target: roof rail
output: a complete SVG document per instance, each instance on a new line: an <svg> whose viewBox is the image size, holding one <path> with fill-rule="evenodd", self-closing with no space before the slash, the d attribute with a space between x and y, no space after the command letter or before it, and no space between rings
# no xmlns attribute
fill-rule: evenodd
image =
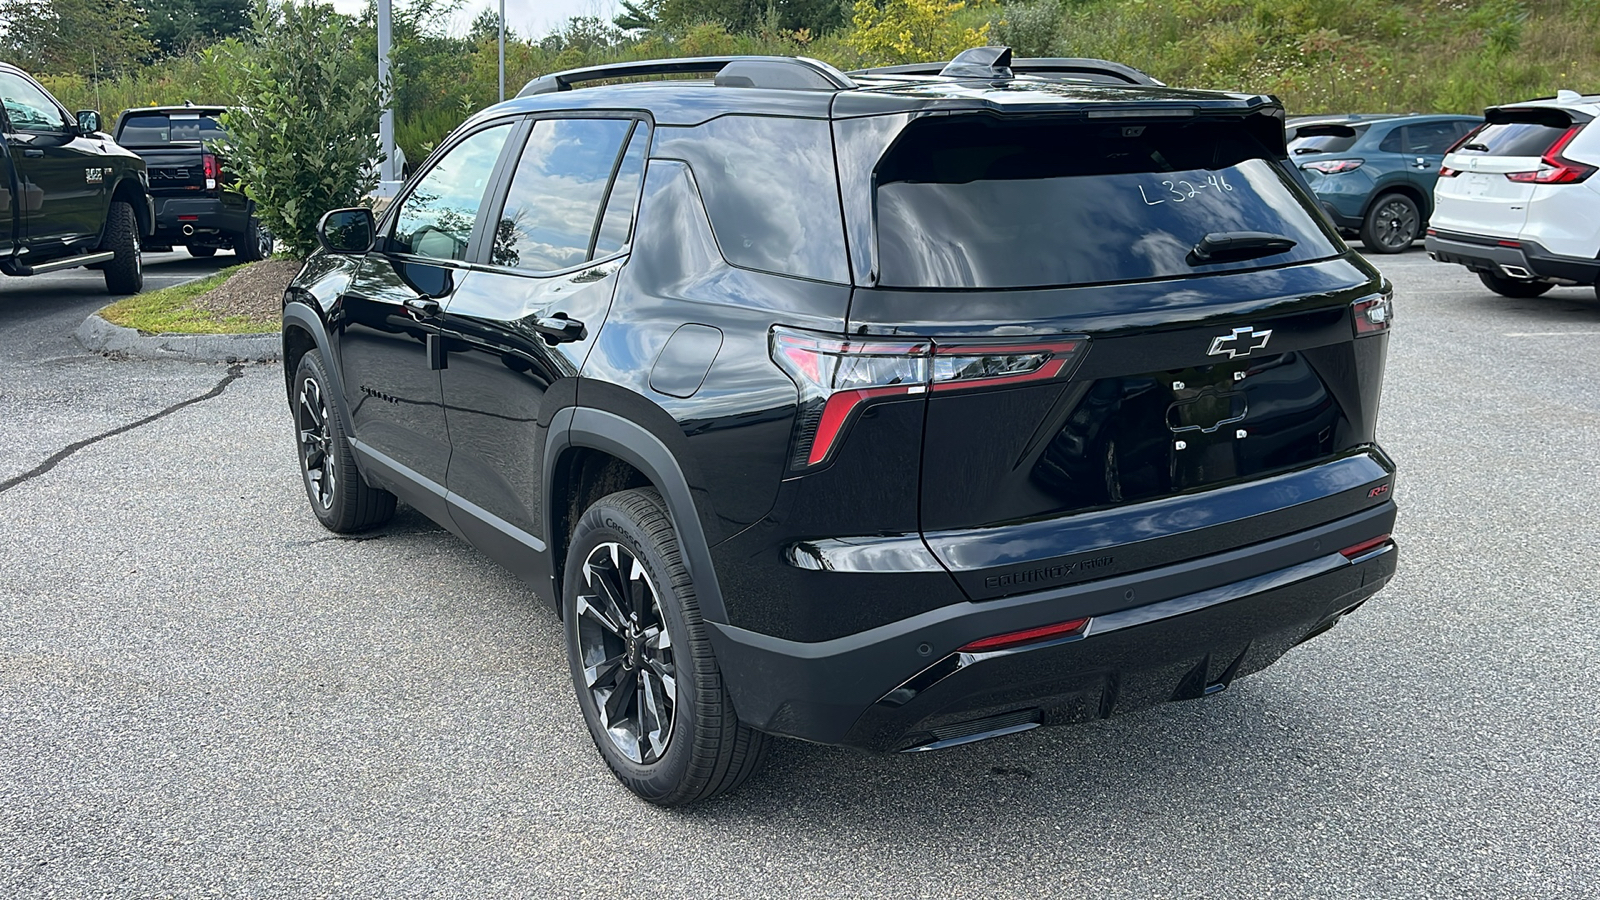
<svg viewBox="0 0 1600 900"><path fill-rule="evenodd" d="M1135 68L1111 61L1087 58L1013 58L1008 65L1013 74L1052 75L1097 75L1111 78L1130 84L1153 86L1164 86L1162 82ZM936 76L942 74L949 62L929 62L854 70L847 75L907 75Z"/></svg>
<svg viewBox="0 0 1600 900"><path fill-rule="evenodd" d="M855 87L855 83L834 67L816 60L800 57L758 56L725 56L625 62L551 73L529 81L516 96L523 97L569 90L582 82L667 75L715 74L715 83L721 86L811 90L841 90Z"/></svg>

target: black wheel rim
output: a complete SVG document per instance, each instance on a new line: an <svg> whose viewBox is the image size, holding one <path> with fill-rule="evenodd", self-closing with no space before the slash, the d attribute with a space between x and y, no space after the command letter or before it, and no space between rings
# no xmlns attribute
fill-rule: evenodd
<svg viewBox="0 0 1600 900"><path fill-rule="evenodd" d="M332 458L328 406L318 383L312 378L305 378L299 393L297 415L302 466L310 495L323 510L330 509L333 503L337 477L335 463Z"/></svg>
<svg viewBox="0 0 1600 900"><path fill-rule="evenodd" d="M274 239L271 233L264 229L258 227L257 236L257 255L264 259L271 256L273 249Z"/></svg>
<svg viewBox="0 0 1600 900"><path fill-rule="evenodd" d="M1390 249L1402 249L1409 246L1415 240L1417 225L1417 215L1415 209L1408 203L1398 200L1390 200L1378 210L1378 239L1380 244Z"/></svg>
<svg viewBox="0 0 1600 900"><path fill-rule="evenodd" d="M617 750L637 764L653 764L665 753L672 736L676 705L676 672L672 642L662 614L659 596L646 570L626 547L609 541L593 549L584 564L584 580L577 597L575 626L584 682L594 704L601 727Z"/></svg>

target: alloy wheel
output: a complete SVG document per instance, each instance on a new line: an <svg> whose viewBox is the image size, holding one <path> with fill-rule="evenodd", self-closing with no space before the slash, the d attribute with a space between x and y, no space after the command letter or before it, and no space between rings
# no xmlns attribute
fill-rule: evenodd
<svg viewBox="0 0 1600 900"><path fill-rule="evenodd" d="M583 568L584 585L577 596L575 625L585 684L592 697L602 727L618 751L637 764L650 764L660 760L671 740L676 707L676 671L673 645L662 612L659 595L644 566L629 549L616 542L605 542L589 553Z"/></svg>
<svg viewBox="0 0 1600 900"><path fill-rule="evenodd" d="M312 378L307 378L302 382L297 409L297 423L299 431L302 466L311 494L323 510L330 509L333 505L337 478L336 465L332 452L328 407L318 382Z"/></svg>
<svg viewBox="0 0 1600 900"><path fill-rule="evenodd" d="M1389 248L1406 248L1415 240L1417 229L1417 215L1415 209L1405 201L1394 199L1384 204L1378 211L1379 228L1377 236L1380 243Z"/></svg>

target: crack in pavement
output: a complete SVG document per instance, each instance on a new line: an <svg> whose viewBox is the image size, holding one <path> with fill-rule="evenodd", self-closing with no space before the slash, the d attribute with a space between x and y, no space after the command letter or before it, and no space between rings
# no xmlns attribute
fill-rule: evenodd
<svg viewBox="0 0 1600 900"><path fill-rule="evenodd" d="M76 452L101 441L147 425L185 407L217 397L233 382L243 376L244 364L233 364L218 384L205 393L176 403L146 417L74 443L58 451L32 470L0 483L1 494L23 483L43 475Z"/></svg>

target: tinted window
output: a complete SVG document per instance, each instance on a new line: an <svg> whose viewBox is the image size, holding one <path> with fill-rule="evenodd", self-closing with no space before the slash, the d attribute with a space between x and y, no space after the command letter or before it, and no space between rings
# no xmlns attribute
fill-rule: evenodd
<svg viewBox="0 0 1600 900"><path fill-rule="evenodd" d="M1568 127L1526 122L1512 122L1487 125L1459 149L1469 153L1486 153L1493 156L1529 157L1541 157L1566 131Z"/></svg>
<svg viewBox="0 0 1600 900"><path fill-rule="evenodd" d="M437 259L463 259L492 171L512 127L509 122L475 133L447 152L424 176L403 202L398 212L394 240L397 250Z"/></svg>
<svg viewBox="0 0 1600 900"><path fill-rule="evenodd" d="M880 284L893 287L962 288L1036 287L1141 280L1283 264L1332 256L1339 253L1287 176L1245 128L1229 123L1106 125L1006 123L975 115L970 122L927 120L912 124L878 168L877 213ZM1287 252L1245 261L1195 266L1189 263L1189 252L1210 232L1259 231L1291 238L1297 245Z"/></svg>
<svg viewBox="0 0 1600 900"><path fill-rule="evenodd" d="M129 115L123 122L117 137L118 143L127 146L146 146L180 142L197 142L215 139L222 135L222 130L216 118L209 115L152 113Z"/></svg>
<svg viewBox="0 0 1600 900"><path fill-rule="evenodd" d="M1455 122L1435 122L1431 123L1420 123L1407 126L1407 153L1439 155L1443 154L1459 139L1460 133Z"/></svg>
<svg viewBox="0 0 1600 900"><path fill-rule="evenodd" d="M641 124L635 130L612 187L598 233L593 256L599 258L618 252L630 242L635 208L644 170L648 131L647 127Z"/></svg>
<svg viewBox="0 0 1600 900"><path fill-rule="evenodd" d="M1401 127L1393 128L1384 138L1379 146L1380 152L1389 153L1402 153L1406 152L1403 140L1406 129Z"/></svg>
<svg viewBox="0 0 1600 900"><path fill-rule="evenodd" d="M688 161L704 201L721 253L730 263L747 268L845 284L849 278L829 122L822 120L744 116L725 116L694 128L658 128L654 157Z"/></svg>
<svg viewBox="0 0 1600 900"><path fill-rule="evenodd" d="M491 256L492 263L538 271L556 271L587 261L596 223L616 161L633 123L629 120L603 119L553 119L536 122L518 161L493 241Z"/></svg>
<svg viewBox="0 0 1600 900"><path fill-rule="evenodd" d="M1299 134L1289 145L1290 152L1295 155L1314 153L1341 153L1350 150L1357 142L1366 129L1339 125L1335 126L1304 126Z"/></svg>
<svg viewBox="0 0 1600 900"><path fill-rule="evenodd" d="M10 73L0 72L0 103L4 108L12 128L20 130L63 130L67 124L60 111L45 92L25 79Z"/></svg>

